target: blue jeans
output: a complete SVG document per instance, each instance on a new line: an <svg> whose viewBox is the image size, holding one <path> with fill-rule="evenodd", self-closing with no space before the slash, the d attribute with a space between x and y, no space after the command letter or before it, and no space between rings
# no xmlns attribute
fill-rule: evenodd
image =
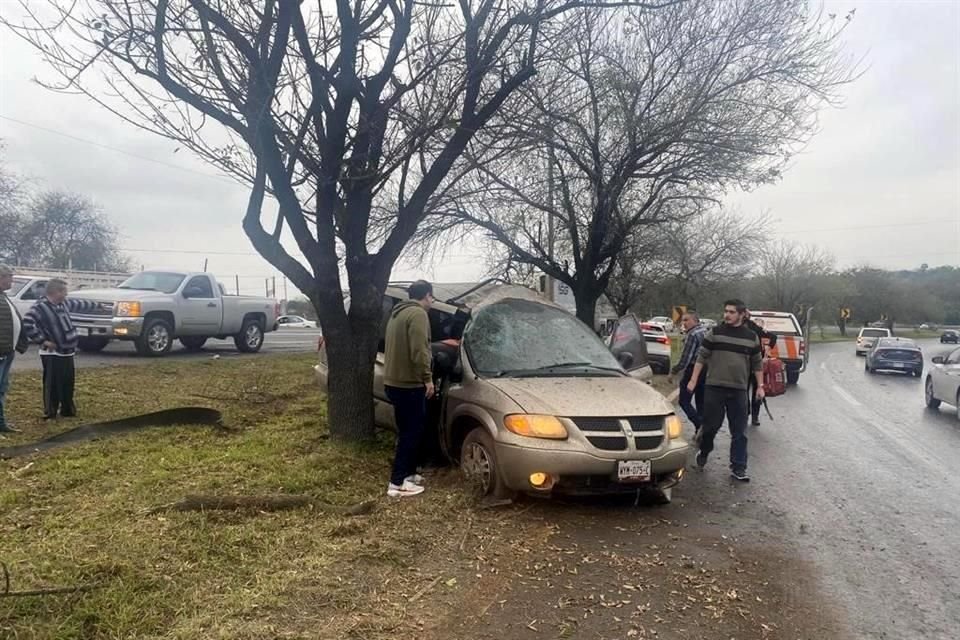
<svg viewBox="0 0 960 640"><path fill-rule="evenodd" d="M726 416L731 435L730 464L733 470L746 471L748 458L747 427L749 409L748 392L744 390L707 385L705 391L704 421L700 449L701 454L707 455L713 450L715 438Z"/></svg>
<svg viewBox="0 0 960 640"><path fill-rule="evenodd" d="M10 375L15 353L11 353L0 357L0 429L7 426L4 413L4 405L10 382Z"/></svg>
<svg viewBox="0 0 960 640"><path fill-rule="evenodd" d="M693 367L689 367L685 370L679 385L679 404L697 431L701 428L703 421L705 382L705 373L702 374L693 393L688 391L687 386L692 376Z"/></svg>
<svg viewBox="0 0 960 640"><path fill-rule="evenodd" d="M397 426L397 444L390 482L395 485L401 485L408 476L415 474L419 452L427 415L426 406L426 387L421 387L409 389L386 386L385 391L388 399L394 407L395 419Z"/></svg>

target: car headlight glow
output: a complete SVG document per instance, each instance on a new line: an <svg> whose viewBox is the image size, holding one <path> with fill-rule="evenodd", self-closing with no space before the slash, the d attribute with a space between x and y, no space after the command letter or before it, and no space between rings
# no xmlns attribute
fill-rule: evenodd
<svg viewBox="0 0 960 640"><path fill-rule="evenodd" d="M667 434L669 439L674 439L679 438L682 434L682 423L679 417L674 414L672 414L666 417L665 423Z"/></svg>
<svg viewBox="0 0 960 640"><path fill-rule="evenodd" d="M536 438L555 439L565 439L569 436L563 424L555 416L523 414L515 414L504 417L504 426L511 432L521 436Z"/></svg>
<svg viewBox="0 0 960 640"><path fill-rule="evenodd" d="M115 315L121 317L139 317L142 315L141 310L141 303L134 301L124 301L115 303Z"/></svg>

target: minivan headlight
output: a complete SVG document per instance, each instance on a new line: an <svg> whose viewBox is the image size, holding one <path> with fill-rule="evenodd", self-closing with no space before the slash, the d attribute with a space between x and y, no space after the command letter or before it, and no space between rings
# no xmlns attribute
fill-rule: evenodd
<svg viewBox="0 0 960 640"><path fill-rule="evenodd" d="M553 416L526 414L515 414L504 417L504 425L508 431L521 436L527 437L551 439L566 439L568 434L566 429L559 419Z"/></svg>
<svg viewBox="0 0 960 640"><path fill-rule="evenodd" d="M672 414L668 416L667 415L665 423L668 438L672 440L678 438L682 435L682 423L679 417L675 414Z"/></svg>

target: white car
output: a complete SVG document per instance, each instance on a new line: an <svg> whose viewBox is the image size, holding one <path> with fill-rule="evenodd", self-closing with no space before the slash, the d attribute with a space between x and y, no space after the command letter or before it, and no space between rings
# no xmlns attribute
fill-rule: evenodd
<svg viewBox="0 0 960 640"><path fill-rule="evenodd" d="M865 355L873 346L878 339L891 337L891 333L889 329L885 328L863 327L859 333L856 342L856 356Z"/></svg>
<svg viewBox="0 0 960 640"><path fill-rule="evenodd" d="M942 402L957 407L957 416L960 421L960 349L956 349L948 355L934 357L932 361L933 365L928 374L925 385L925 397L927 406L931 409L938 409Z"/></svg>
<svg viewBox="0 0 960 640"><path fill-rule="evenodd" d="M280 329L287 328L294 328L317 329L317 322L309 320L299 316L289 315L284 316L280 316L277 321L278 326Z"/></svg>
<svg viewBox="0 0 960 640"><path fill-rule="evenodd" d="M668 374L671 366L671 340L666 330L662 325L653 323L641 323L641 328L645 339L648 356L651 367L654 373Z"/></svg>
<svg viewBox="0 0 960 640"><path fill-rule="evenodd" d="M712 329L716 327L717 323L715 320L707 318L702 318L700 321L702 326L707 329Z"/></svg>
<svg viewBox="0 0 960 640"><path fill-rule="evenodd" d="M648 324L656 324L662 326L666 332L672 332L675 330L675 326L673 322L670 318L662 316L657 316L647 321Z"/></svg>

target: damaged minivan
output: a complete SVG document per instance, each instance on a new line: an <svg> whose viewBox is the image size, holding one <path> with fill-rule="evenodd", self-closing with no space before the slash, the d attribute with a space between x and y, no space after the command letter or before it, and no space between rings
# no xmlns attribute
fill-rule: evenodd
<svg viewBox="0 0 960 640"><path fill-rule="evenodd" d="M428 433L433 435L437 450L461 468L465 476L487 494L502 497L518 492L581 494L610 493L648 489L656 491L663 501L670 501L672 488L681 480L690 448L682 434L682 423L667 400L644 380L650 374L642 332L617 331L609 348L586 324L527 288L485 282L434 305L430 312L437 394L430 402ZM383 378L383 339L375 365L374 399L378 424L395 428L393 410L385 394ZM392 306L408 298L403 286L390 286L384 297L382 335ZM321 387L326 388L327 367L323 347L315 371Z"/></svg>

